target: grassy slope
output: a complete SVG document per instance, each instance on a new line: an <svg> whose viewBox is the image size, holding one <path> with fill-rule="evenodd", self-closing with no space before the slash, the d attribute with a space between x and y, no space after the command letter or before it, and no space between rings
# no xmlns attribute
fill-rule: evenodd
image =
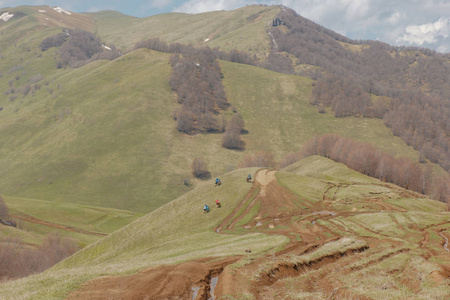
<svg viewBox="0 0 450 300"><path fill-rule="evenodd" d="M221 64L227 96L229 100L243 116L246 126L250 134L243 137L251 150L262 149L270 150L277 154L285 154L286 152L299 150L304 142L316 135L321 135L327 133L335 133L361 141L373 143L383 150L396 155L404 155L414 158L418 157L416 151L409 147L399 138L393 136L389 129L385 127L382 120L348 117L350 118L336 118L331 114L319 114L316 109L309 104L309 97L311 90L311 80L307 78L298 76L281 74L254 67L226 62L222 62Z"/></svg>
<svg viewBox="0 0 450 300"><path fill-rule="evenodd" d="M108 274L124 274L133 272L149 266L164 263L174 263L207 256L221 256L242 254L245 249L251 248L253 253L261 253L282 245L286 242L286 237L259 234L237 235L219 235L214 232L214 228L227 216L249 191L251 187L244 179L249 172L254 173L257 169L241 169L224 175L222 179L223 185L217 188L210 183L204 183L194 190L171 202L82 250L46 272L2 285L0 292L0 299L7 295L16 299L37 299L62 298L70 291L88 279ZM212 206L215 199L220 199L223 206L219 209L212 208L210 213L204 214L202 209L205 202Z"/></svg>
<svg viewBox="0 0 450 300"><path fill-rule="evenodd" d="M226 62L221 62L226 92L230 103L243 115L249 134L242 136L248 145L245 152L230 151L221 147L221 135L205 135L187 136L177 132L171 116L178 105L168 83L171 70L168 63L169 55L145 50L130 53L113 62L98 61L78 69L56 69L54 60L55 48L45 52L40 52L39 43L44 37L60 31L57 27L46 27L36 22L32 15L10 23L0 24L4 35L0 39L2 55L0 90L9 91L11 83L18 98L11 102L8 95L0 99L3 109L0 113L0 189L3 194L36 199L110 207L145 212L152 211L189 190L182 182L186 177L197 184L190 171L192 158L203 157L214 177L234 167L245 156L262 149L273 151L278 159L289 151L297 151L305 141L315 135L334 132L363 141L369 141L391 153L418 157L417 153L392 134L380 120L353 118L336 119L330 114L319 114L308 103L311 81L303 77L280 74L250 66ZM262 40L264 30L256 32L278 9L256 6L250 6L236 11L184 16L198 21L184 21L184 25L216 19L218 24L232 20L249 23L246 27L231 25L223 30L242 42L249 41L249 37L238 38L233 34L250 33L257 42ZM99 30L110 30L110 36L119 36L118 29L129 26L122 22L154 22L149 19L139 19L121 16L125 21L114 22L111 12L105 12L111 24L97 24ZM19 90L37 74L45 78L38 83L40 89L24 97ZM155 16L162 29L167 16L169 24L171 15ZM96 23L107 21L107 17L101 17ZM233 112L229 111L224 113L229 117ZM216 39L226 38L226 33Z"/></svg>
<svg viewBox="0 0 450 300"><path fill-rule="evenodd" d="M140 50L129 54L114 62L96 62L76 70L65 70L49 84L48 89L43 88L31 96L24 97L23 103L7 103L2 114L0 130L5 138L2 142L3 162L5 166L0 184L4 194L57 201L82 203L140 211L150 211L188 190L183 184L183 179L190 176L190 165L193 157L203 157L214 176L234 166L246 155L260 149L272 150L279 158L285 153L299 149L304 141L316 134L332 131L361 140L375 143L394 153L408 153L414 158L415 153L386 129L380 120L353 118L336 119L329 115L318 114L307 102L311 81L302 77L279 74L251 66L222 62L224 81L229 100L243 115L249 134L243 136L249 150L245 152L230 151L221 147L221 135L207 135L187 136L176 132L171 115L177 105L168 83L170 68L167 55L145 50Z"/></svg>
<svg viewBox="0 0 450 300"><path fill-rule="evenodd" d="M142 214L128 211L84 205L79 205L67 203L57 203L48 201L5 196L3 198L9 209L9 214L17 216L28 216L54 224L96 233L109 234L141 217ZM55 233L75 239L82 247L101 238L101 236L67 230L60 229L22 220L18 220L22 230L0 225L0 239L6 236L20 238L23 242L31 244L40 244L44 235L51 233Z"/></svg>
<svg viewBox="0 0 450 300"><path fill-rule="evenodd" d="M184 191L168 188L169 182L167 177L161 179L153 170L164 169L165 158L170 152L168 145L173 129L170 117L173 108L173 99L167 81L170 71L166 55L142 51L112 63L98 62L77 70L67 70L49 85L53 92L43 89L35 93L31 102L22 103L18 112L5 107L0 129L7 138L3 140L2 152L7 153L5 175L1 180L4 194L18 194L29 197L116 207L127 207L137 210L155 209L159 204L148 204L149 200L164 192L164 199L174 197ZM161 186L161 190L152 190L152 183ZM129 192L139 186L138 194Z"/></svg>
<svg viewBox="0 0 450 300"><path fill-rule="evenodd" d="M378 246L371 245L362 257L350 266L351 271L343 278L337 278L350 290L361 296L365 296L371 299L382 299L423 298L443 299L450 291L447 285L439 285L434 276L444 266L448 266L450 259L443 247L444 240L436 232L450 233L449 211L444 203L420 197L397 187L360 174L328 159L318 156L311 156L300 161L277 173L277 178L280 183L301 197L313 203L325 205L324 211L330 210L342 214L327 220L319 219L318 224L341 235L366 239L379 242ZM298 277L289 279L292 287L298 286L302 279L318 275L314 270ZM326 298L325 294L304 293L303 297ZM426 240L424 229L430 234L430 241ZM299 295L298 289L292 288L292 295ZM431 259L423 259L429 255L430 248L433 253ZM392 206L388 207L375 203L385 203ZM381 290L379 286L386 286L386 290ZM391 242L397 246L390 246ZM340 185L338 188L329 188ZM405 282L411 282L408 286Z"/></svg>
<svg viewBox="0 0 450 300"><path fill-rule="evenodd" d="M94 243L44 273L13 282L3 284L0 290L0 298L5 295L13 295L15 299L31 299L62 298L88 279L104 275L129 274L153 265L177 263L201 257L233 255L243 253L244 249L252 248L252 257L277 249L286 242L286 237L256 233L240 230L240 234L215 234L214 229L237 205L250 190L250 186L243 179L250 171L253 175L257 169L241 169L225 174L222 179L223 185L217 188L210 183L205 183L188 193L152 212L129 225ZM330 220L317 220L321 225L333 229L345 236L375 237L386 241L392 238L408 250L402 261L396 261L395 266L407 264L412 260L418 260L423 251L417 245L421 238L416 231L409 229L412 223L421 228L447 220L449 214L442 203L424 199L415 199L414 209L408 212L384 212L376 208L366 208L365 212L352 216L343 215ZM364 184L375 189L380 182L352 171L342 165L321 157L315 156L305 159L278 173L277 178L280 183L295 192L301 199L305 198L314 202L322 202L322 194L329 187L323 182L343 182L359 185ZM431 284L427 275L446 259L442 256L431 261L422 261L413 268L428 268L424 273L424 285ZM378 277L371 273L365 279L366 291L359 293L368 295L377 288ZM213 208L209 214L203 214L202 207L204 203L213 204L214 199L220 199L223 205L220 209ZM367 251L367 261L376 260L384 254L377 247L375 252ZM360 281L351 274L347 283L350 288L361 289ZM382 274L392 281L394 275L384 274L382 263L372 266L370 270L377 269L377 274ZM412 199L393 199L393 204L403 203ZM353 199L352 206L365 198L363 194L358 198ZM397 291L400 296L411 296L408 291ZM428 291L439 292L431 287L424 287L424 292ZM335 211L342 211L339 206L333 205L331 209ZM442 248L437 240L428 243ZM394 196L398 192L394 187L389 193ZM410 235L404 235L402 230L409 230ZM419 204L423 201L425 205L422 210ZM321 177L316 175L327 169ZM349 230L341 232L343 226ZM325 251L327 245L318 250ZM369 228L373 232L368 232L365 228ZM295 277L289 280L295 281Z"/></svg>
<svg viewBox="0 0 450 300"><path fill-rule="evenodd" d="M97 30L97 34L109 43L115 44L119 49L130 50L138 41L157 37L168 42L177 42L185 44L206 45L212 48L218 47L226 51L233 49L244 50L259 55L266 53L270 50L270 40L265 30L265 26L274 18L279 11L279 7L267 7L254 5L245 7L230 11L220 11L197 14L174 13L157 15L145 18L136 18L123 15L116 12L107 11L94 14ZM206 38L210 40L205 42Z"/></svg>

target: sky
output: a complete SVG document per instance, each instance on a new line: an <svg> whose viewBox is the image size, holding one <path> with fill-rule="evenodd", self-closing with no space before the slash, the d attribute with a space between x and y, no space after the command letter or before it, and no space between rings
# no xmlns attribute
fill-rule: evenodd
<svg viewBox="0 0 450 300"><path fill-rule="evenodd" d="M59 6L67 10L75 12L94 12L104 10L115 10L131 16L143 17L170 12L199 13L220 10L230 10L252 4L281 5L294 9L297 13L325 27L355 40L379 40L397 46L416 46L430 48L442 53L450 53L450 0L124 0L5 0L0 0L0 8L11 7L22 5L40 5Z"/></svg>

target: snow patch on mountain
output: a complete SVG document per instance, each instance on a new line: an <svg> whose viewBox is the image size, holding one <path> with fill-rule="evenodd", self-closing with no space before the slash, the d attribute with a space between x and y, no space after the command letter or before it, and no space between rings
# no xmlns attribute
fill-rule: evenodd
<svg viewBox="0 0 450 300"><path fill-rule="evenodd" d="M6 22L7 21L15 15L11 14L8 14L10 13L7 12L3 13L0 17L0 19Z"/></svg>
<svg viewBox="0 0 450 300"><path fill-rule="evenodd" d="M62 13L64 13L68 15L71 15L72 13L60 7L54 7L53 9L61 14Z"/></svg>

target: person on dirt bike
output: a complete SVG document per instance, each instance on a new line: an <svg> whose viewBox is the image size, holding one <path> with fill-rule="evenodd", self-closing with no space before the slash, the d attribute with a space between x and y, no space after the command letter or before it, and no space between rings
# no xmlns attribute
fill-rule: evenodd
<svg viewBox="0 0 450 300"><path fill-rule="evenodd" d="M206 203L204 206L204 211L205 213L210 211L210 209L208 205Z"/></svg>
<svg viewBox="0 0 450 300"><path fill-rule="evenodd" d="M247 178L247 182L251 182L251 178L252 180L251 175L252 174L249 174Z"/></svg>
<svg viewBox="0 0 450 300"><path fill-rule="evenodd" d="M221 185L221 182L219 178L216 178L215 183L216 187L218 185Z"/></svg>
<svg viewBox="0 0 450 300"><path fill-rule="evenodd" d="M218 199L214 202L216 203L216 207L219 208L221 207L221 204Z"/></svg>

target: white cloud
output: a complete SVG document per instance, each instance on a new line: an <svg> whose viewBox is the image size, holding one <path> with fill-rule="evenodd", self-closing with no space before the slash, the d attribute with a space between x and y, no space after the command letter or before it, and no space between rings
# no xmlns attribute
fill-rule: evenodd
<svg viewBox="0 0 450 300"><path fill-rule="evenodd" d="M337 2L345 7L346 17L349 20L360 19L366 17L369 11L370 5L370 0L362 0L358 1L350 0L341 0Z"/></svg>
<svg viewBox="0 0 450 300"><path fill-rule="evenodd" d="M278 0L275 4L282 4L293 9L302 16L312 20L317 23L336 32L343 33L348 37L354 39L375 39L392 44L403 45L425 45L439 51L450 48L448 32L448 26L442 20L450 20L450 0L373 0ZM438 18L442 21L435 22Z"/></svg>
<svg viewBox="0 0 450 300"><path fill-rule="evenodd" d="M406 14L403 12L397 12L399 11L395 12L386 20L389 24L394 25L395 25L404 20L406 20Z"/></svg>
<svg viewBox="0 0 450 300"><path fill-rule="evenodd" d="M450 20L446 18L440 18L437 22L420 25L413 25L405 27L405 33L395 41L398 43L406 42L406 43L419 45L435 43L438 41L439 37L446 39L449 37L450 29Z"/></svg>
<svg viewBox="0 0 450 300"><path fill-rule="evenodd" d="M442 53L446 53L450 52L450 48L445 45L440 45L442 46L438 46L435 50L438 52Z"/></svg>
<svg viewBox="0 0 450 300"><path fill-rule="evenodd" d="M370 10L370 0L313 0L282 0L280 1L262 1L265 3L270 2L270 4L282 4L295 10L301 15L312 20L317 21L325 19L331 16L336 17L340 22L344 19L349 20L361 19L367 16ZM342 16L346 16L343 19Z"/></svg>

